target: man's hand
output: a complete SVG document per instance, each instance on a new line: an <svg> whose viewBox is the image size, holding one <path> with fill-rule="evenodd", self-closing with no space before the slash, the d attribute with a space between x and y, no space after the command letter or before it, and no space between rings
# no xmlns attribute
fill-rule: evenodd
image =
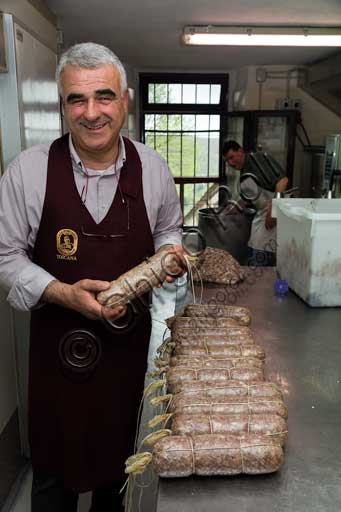
<svg viewBox="0 0 341 512"><path fill-rule="evenodd" d="M158 251L165 251L166 254L163 262L164 266L164 270L167 271L167 267L172 275L167 275L165 280L170 283L174 282L177 278L183 275L187 270L187 264L185 258L185 252L182 246L178 245L170 245L168 246L162 246ZM175 257L171 258L168 257L167 254L175 255Z"/></svg>
<svg viewBox="0 0 341 512"><path fill-rule="evenodd" d="M267 206L267 211L265 219L265 226L268 231L276 226L276 218L273 218L272 215L272 208L271 201L270 201Z"/></svg>
<svg viewBox="0 0 341 512"><path fill-rule="evenodd" d="M55 280L49 283L44 292L41 298L42 302L55 304L77 311L86 317L94 320L102 318L102 310L103 306L95 299L98 292L106 290L110 287L110 283L106 281L84 279L71 285ZM104 312L106 317L112 320L119 318L125 314L126 310L125 306L119 306L113 309L106 307Z"/></svg>
<svg viewBox="0 0 341 512"><path fill-rule="evenodd" d="M276 192L284 193L286 189L288 183L288 179L286 176L282 178L276 183L275 189L275 193Z"/></svg>

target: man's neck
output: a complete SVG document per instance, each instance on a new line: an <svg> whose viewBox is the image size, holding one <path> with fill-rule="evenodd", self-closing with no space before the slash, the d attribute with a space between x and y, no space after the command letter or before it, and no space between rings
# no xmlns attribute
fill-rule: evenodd
<svg viewBox="0 0 341 512"><path fill-rule="evenodd" d="M119 150L119 139L114 147L109 149L102 152L97 151L93 152L86 150L84 150L80 147L73 141L74 146L77 153L83 165L87 168L95 170L102 170L106 169L112 165L117 161Z"/></svg>

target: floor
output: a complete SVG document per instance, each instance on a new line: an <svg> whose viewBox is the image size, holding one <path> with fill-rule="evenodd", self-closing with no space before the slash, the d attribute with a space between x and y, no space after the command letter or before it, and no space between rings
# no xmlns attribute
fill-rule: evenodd
<svg viewBox="0 0 341 512"><path fill-rule="evenodd" d="M14 502L8 512L30 512L31 509L30 504L30 497L32 477L32 473L31 469L30 469L24 479ZM85 493L80 495L78 508L78 512L88 512L90 507L91 497L91 493Z"/></svg>
<svg viewBox="0 0 341 512"><path fill-rule="evenodd" d="M154 359L157 347L161 344L163 339L167 336L168 330L164 320L174 315L175 311L181 306L185 298L187 288L186 283L186 277L178 279L178 283L167 284L163 285L161 289L156 289L153 295L152 318L152 329L148 359L148 371L154 369ZM29 469L23 480L18 492L15 497L1 512L30 512L30 494L32 478L32 471ZM91 493L80 494L78 512L88 512L91 500ZM149 500L143 507L143 503L138 506L138 510L142 512L151 512L152 506Z"/></svg>

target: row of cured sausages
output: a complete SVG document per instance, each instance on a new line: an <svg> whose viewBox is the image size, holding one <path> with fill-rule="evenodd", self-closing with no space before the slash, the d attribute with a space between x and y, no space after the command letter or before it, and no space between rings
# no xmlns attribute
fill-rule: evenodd
<svg viewBox="0 0 341 512"><path fill-rule="evenodd" d="M247 308L222 305L193 305L186 305L183 315L167 320L172 336L162 344L156 362L166 377L168 394L171 398L167 408L171 423L170 428L172 435L160 439L155 445L153 451L153 464L158 475L164 477L184 477L192 474L203 475L263 474L277 471L283 462L283 450L287 437L287 411L280 389L273 383L265 380L264 370L265 350L256 344L251 327L251 313Z"/></svg>

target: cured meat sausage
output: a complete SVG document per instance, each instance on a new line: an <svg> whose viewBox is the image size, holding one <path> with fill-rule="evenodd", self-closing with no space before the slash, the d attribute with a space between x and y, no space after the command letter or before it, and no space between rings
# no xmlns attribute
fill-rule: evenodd
<svg viewBox="0 0 341 512"><path fill-rule="evenodd" d="M226 343L217 345L210 342L204 343L206 344L192 346L190 345L177 344L174 349L174 354L178 356L190 356L197 357L201 356L216 357L254 357L263 360L265 359L265 352L258 344L230 344Z"/></svg>
<svg viewBox="0 0 341 512"><path fill-rule="evenodd" d="M218 328L234 327L240 325L235 319L231 318L227 318L201 317L185 317L182 316L178 317L174 317L166 320L167 325L173 333L173 330L181 330L184 328L189 328L194 330L198 330L209 327Z"/></svg>
<svg viewBox="0 0 341 512"><path fill-rule="evenodd" d="M170 272L174 275L175 272L180 272L179 263L179 259L176 254L165 251L160 251L132 269L122 275L117 279L112 281L109 289L99 293L97 297L98 302L103 305L114 308L120 305L125 305L130 301L139 297L148 292L154 287L162 283Z"/></svg>
<svg viewBox="0 0 341 512"><path fill-rule="evenodd" d="M273 438L277 438L281 445L285 443L287 436L287 425L285 420L280 416L273 414L238 414L232 415L210 414L175 414L172 419L172 432L176 435L209 434L258 434L271 436Z"/></svg>
<svg viewBox="0 0 341 512"><path fill-rule="evenodd" d="M169 390L173 393L173 387L180 383L192 381L203 381L212 383L225 383L231 380L238 380L246 382L251 381L264 381L264 373L262 369L256 368L242 368L244 367L228 369L197 369L172 367L167 372L167 382Z"/></svg>
<svg viewBox="0 0 341 512"><path fill-rule="evenodd" d="M189 328L184 328L180 330L175 329L172 333L172 341L183 344L192 345L210 342L217 344L224 343L237 344L244 343L254 343L254 339L251 330L247 327L241 327L217 328L211 327L203 328L196 332Z"/></svg>
<svg viewBox="0 0 341 512"><path fill-rule="evenodd" d="M283 463L283 451L279 443L270 437L257 435L249 436L245 435L239 438L235 436L214 434L209 435L174 436L166 437L157 442L153 451L153 465L159 477L186 477L193 474L202 476L247 474L251 475L271 473L277 471Z"/></svg>
<svg viewBox="0 0 341 512"><path fill-rule="evenodd" d="M259 359L251 357L223 358L204 357L184 356L174 356L170 358L170 366L172 367L177 366L178 368L182 367L193 368L219 368L223 369L228 368L236 368L240 367L249 368L263 368L264 362Z"/></svg>
<svg viewBox="0 0 341 512"><path fill-rule="evenodd" d="M174 413L195 414L207 413L215 415L216 414L277 414L286 420L287 417L287 408L281 399L274 400L267 398L262 398L238 397L217 397L211 398L187 396L179 396L179 394L174 396L170 404L169 410Z"/></svg>
<svg viewBox="0 0 341 512"><path fill-rule="evenodd" d="M188 317L199 316L204 316L216 318L224 317L231 318L235 319L241 325L249 325L251 322L251 313L249 309L244 307L224 305L225 304L189 304L185 306L184 312L184 316Z"/></svg>
<svg viewBox="0 0 341 512"><path fill-rule="evenodd" d="M269 382L251 382L247 383L239 381L228 381L224 383L209 383L198 381L188 382L184 381L174 385L174 393L182 397L189 396L193 398L209 398L213 399L217 397L232 397L245 398L250 397L254 399L263 398L278 400L283 399L282 393L278 387L273 383Z"/></svg>

